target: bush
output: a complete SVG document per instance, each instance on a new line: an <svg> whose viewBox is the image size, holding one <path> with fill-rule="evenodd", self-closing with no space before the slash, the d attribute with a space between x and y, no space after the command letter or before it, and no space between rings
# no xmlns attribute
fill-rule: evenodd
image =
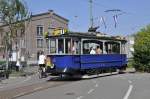
<svg viewBox="0 0 150 99"><path fill-rule="evenodd" d="M5 64L7 62L5 61L0 61L0 65Z"/></svg>
<svg viewBox="0 0 150 99"><path fill-rule="evenodd" d="M134 63L133 61L134 66L137 71L150 72L150 25L147 26L147 27L140 30L135 36L134 52L133 54L134 58Z"/></svg>

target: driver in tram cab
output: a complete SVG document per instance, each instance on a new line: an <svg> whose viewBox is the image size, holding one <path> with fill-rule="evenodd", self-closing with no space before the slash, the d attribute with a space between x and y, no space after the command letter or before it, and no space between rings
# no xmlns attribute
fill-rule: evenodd
<svg viewBox="0 0 150 99"><path fill-rule="evenodd" d="M97 46L96 50L96 54L102 54L102 49L101 51L100 46Z"/></svg>

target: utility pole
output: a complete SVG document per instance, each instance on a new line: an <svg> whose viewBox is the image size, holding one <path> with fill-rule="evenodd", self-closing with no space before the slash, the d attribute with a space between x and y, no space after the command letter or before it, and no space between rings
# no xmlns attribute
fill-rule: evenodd
<svg viewBox="0 0 150 99"><path fill-rule="evenodd" d="M93 0L89 0L90 8L90 27L88 28L93 28Z"/></svg>
<svg viewBox="0 0 150 99"><path fill-rule="evenodd" d="M88 31L89 32L96 32L96 30L100 27L94 27L94 24L93 19L94 21L93 16L93 0L89 0L90 8L90 25Z"/></svg>

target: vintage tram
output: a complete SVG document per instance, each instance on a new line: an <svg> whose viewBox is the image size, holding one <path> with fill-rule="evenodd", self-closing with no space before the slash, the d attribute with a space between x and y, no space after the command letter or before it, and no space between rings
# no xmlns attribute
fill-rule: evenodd
<svg viewBox="0 0 150 99"><path fill-rule="evenodd" d="M47 36L46 38L48 49L49 54L47 56L48 62L49 60L49 65L47 71L48 72L52 75L69 75L71 76L81 74L79 75L90 74L97 74L105 72L112 72L112 70L114 71L118 69L119 70L125 69L127 65L127 60L125 52L125 48L126 40L122 38L118 37L114 37L105 35L101 35L100 33L90 32L85 33L75 32L68 32L68 33L56 35ZM90 50L91 46L94 50L98 45L101 50L101 53L99 54L90 54Z"/></svg>

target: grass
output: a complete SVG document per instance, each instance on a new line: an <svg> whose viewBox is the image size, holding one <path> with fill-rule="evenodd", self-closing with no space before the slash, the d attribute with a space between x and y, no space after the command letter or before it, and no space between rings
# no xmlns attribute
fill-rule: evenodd
<svg viewBox="0 0 150 99"><path fill-rule="evenodd" d="M7 62L5 61L0 61L0 65L4 64L5 63Z"/></svg>
<svg viewBox="0 0 150 99"><path fill-rule="evenodd" d="M127 68L134 68L133 63L133 59L129 59L128 61Z"/></svg>

